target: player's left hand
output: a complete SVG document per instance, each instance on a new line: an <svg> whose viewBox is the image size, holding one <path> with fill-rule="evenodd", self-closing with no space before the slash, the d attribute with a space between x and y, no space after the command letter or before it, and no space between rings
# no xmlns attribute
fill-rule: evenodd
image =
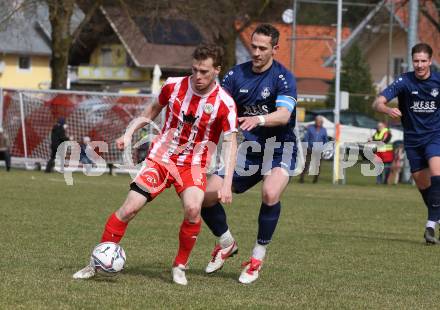
<svg viewBox="0 0 440 310"><path fill-rule="evenodd" d="M388 108L388 111L387 109L386 114L390 116L392 118L397 118L402 117L402 115L401 111L397 108Z"/></svg>
<svg viewBox="0 0 440 310"><path fill-rule="evenodd" d="M221 186L223 187L219 190L218 191L218 199L221 203L226 204L228 204L232 203L232 191L230 186Z"/></svg>
<svg viewBox="0 0 440 310"><path fill-rule="evenodd" d="M238 120L240 124L240 128L243 130L245 130L249 131L255 128L259 125L260 121L258 117L256 116L251 116L249 117L239 117Z"/></svg>

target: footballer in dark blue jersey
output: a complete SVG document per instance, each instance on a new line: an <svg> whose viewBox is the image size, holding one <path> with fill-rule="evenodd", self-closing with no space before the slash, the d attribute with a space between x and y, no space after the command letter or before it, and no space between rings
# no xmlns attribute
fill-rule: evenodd
<svg viewBox="0 0 440 310"><path fill-rule="evenodd" d="M290 141L295 142L295 137L293 131L296 116L295 109L297 95L296 92L296 83L292 74L281 64L274 60L270 68L263 72L259 73L253 72L253 62L247 62L236 66L229 71L225 76L222 82L222 86L234 99L237 103L237 110L239 117L263 116L276 111L278 107L285 107L291 114L290 121L285 124L271 127L259 126L252 129L243 131L244 138L248 141L257 141L263 146L268 138L276 137L276 141L281 142Z"/></svg>
<svg viewBox="0 0 440 310"><path fill-rule="evenodd" d="M424 236L427 244L440 244L439 240L435 236L435 228L440 219L440 73L430 71L433 51L431 47L424 43L419 43L412 48L412 59L414 71L403 74L380 94L373 104L373 108L394 118L401 117L402 124L404 129L404 138L405 150L410 163L412 175L428 209L428 218ZM386 103L396 97L398 98L398 108L387 107Z"/></svg>
<svg viewBox="0 0 440 310"><path fill-rule="evenodd" d="M243 133L244 139L239 148L236 168L232 182L232 186L235 193L242 193L263 180L262 193L262 200L258 220L258 232L255 245L250 258L245 264L239 279L240 283L251 283L257 279L266 253L266 249L271 240L279 218L281 209L280 198L295 168L296 150L296 140L293 130L295 125L296 109L296 84L294 76L284 67L273 59L278 47L279 31L270 24L262 24L257 27L251 38L251 51L252 61L233 67L225 76L222 82L222 86L232 97L236 103L239 119L240 127ZM219 172L209 179L202 210L202 216L205 222L215 236L219 237L219 241L214 250L211 259L206 268L206 273L212 273L222 268L227 258L233 255L238 251L238 247L228 227L225 212L218 200L218 192L224 176Z"/></svg>

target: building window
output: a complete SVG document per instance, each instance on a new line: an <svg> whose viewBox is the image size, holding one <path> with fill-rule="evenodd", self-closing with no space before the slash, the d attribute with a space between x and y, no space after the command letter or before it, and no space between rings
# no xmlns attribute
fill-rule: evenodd
<svg viewBox="0 0 440 310"><path fill-rule="evenodd" d="M18 60L18 66L20 70L30 70L31 66L31 60L29 56L20 56Z"/></svg>
<svg viewBox="0 0 440 310"><path fill-rule="evenodd" d="M101 48L101 62L102 66L112 66L113 63L112 50L111 48Z"/></svg>
<svg viewBox="0 0 440 310"><path fill-rule="evenodd" d="M136 67L136 65L128 53L126 55L126 66L129 67Z"/></svg>
<svg viewBox="0 0 440 310"><path fill-rule="evenodd" d="M393 61L393 78L395 79L399 76L404 73L404 59L402 58L394 58Z"/></svg>

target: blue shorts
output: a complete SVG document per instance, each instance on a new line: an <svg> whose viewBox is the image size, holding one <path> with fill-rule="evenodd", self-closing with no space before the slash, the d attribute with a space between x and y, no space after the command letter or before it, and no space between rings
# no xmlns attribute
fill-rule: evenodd
<svg viewBox="0 0 440 310"><path fill-rule="evenodd" d="M297 150L296 145L293 143L285 143L286 147L276 149L273 154L264 154L264 151L260 152L252 152L248 150L240 145L237 155L237 160L232 183L233 193L243 193L261 181L265 175L267 175L271 169L278 167L284 168L289 176L293 176L296 165L296 160ZM222 169L214 173L220 176L224 176L224 170Z"/></svg>
<svg viewBox="0 0 440 310"><path fill-rule="evenodd" d="M405 147L406 154L410 164L411 172L412 173L416 172L429 167L429 163L428 162L431 158L436 156L440 156L440 136L437 136L426 144L415 147Z"/></svg>

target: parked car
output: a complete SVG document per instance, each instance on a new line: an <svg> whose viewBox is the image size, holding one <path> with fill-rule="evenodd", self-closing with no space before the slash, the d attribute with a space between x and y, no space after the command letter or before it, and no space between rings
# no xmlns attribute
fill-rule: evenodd
<svg viewBox="0 0 440 310"><path fill-rule="evenodd" d="M365 147L368 146L368 142L375 132L378 121L362 113L351 111L341 111L340 116L340 142L345 144L348 148L357 148L361 153ZM298 127L301 137L302 138L307 126L314 123L314 120L317 115L321 115L323 118L323 126L327 131L330 140L334 140L335 135L334 116L333 110L326 109L324 110L312 110L306 112L304 122L299 122ZM392 127L391 130L392 137L390 142L393 143L403 141L403 131ZM327 148L325 154L322 155L326 159L330 159L333 155L333 150Z"/></svg>

